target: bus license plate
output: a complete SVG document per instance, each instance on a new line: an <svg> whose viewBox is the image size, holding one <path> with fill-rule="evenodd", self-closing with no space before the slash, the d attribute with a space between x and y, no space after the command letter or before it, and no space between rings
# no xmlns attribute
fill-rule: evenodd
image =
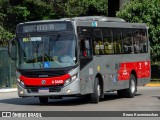
<svg viewBox="0 0 160 120"><path fill-rule="evenodd" d="M49 93L49 88L39 88L38 91L40 93Z"/></svg>

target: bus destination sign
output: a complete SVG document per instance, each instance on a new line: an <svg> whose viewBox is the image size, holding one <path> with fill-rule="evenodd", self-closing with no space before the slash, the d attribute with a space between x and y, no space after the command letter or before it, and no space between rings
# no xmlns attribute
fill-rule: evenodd
<svg viewBox="0 0 160 120"><path fill-rule="evenodd" d="M37 32L43 32L58 31L63 31L72 30L72 26L71 23L70 23L64 22L66 23L49 23L35 24L28 24L20 25L18 28L18 33L22 33Z"/></svg>

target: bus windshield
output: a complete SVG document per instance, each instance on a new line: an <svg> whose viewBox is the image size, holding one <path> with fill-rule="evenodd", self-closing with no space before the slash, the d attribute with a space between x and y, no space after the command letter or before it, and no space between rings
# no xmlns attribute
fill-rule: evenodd
<svg viewBox="0 0 160 120"><path fill-rule="evenodd" d="M19 70L20 69L39 69L56 68L60 68L67 67L75 65L77 61L76 52L76 44L75 35L66 35L56 34L58 35L32 36L28 37L18 38L19 60L18 65Z"/></svg>

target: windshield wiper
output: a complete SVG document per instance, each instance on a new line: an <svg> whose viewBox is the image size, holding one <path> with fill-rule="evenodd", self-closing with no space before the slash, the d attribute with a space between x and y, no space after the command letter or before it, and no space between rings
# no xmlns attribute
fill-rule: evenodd
<svg viewBox="0 0 160 120"><path fill-rule="evenodd" d="M57 41L59 39L60 35L60 32L59 34L58 32L57 37L55 41Z"/></svg>

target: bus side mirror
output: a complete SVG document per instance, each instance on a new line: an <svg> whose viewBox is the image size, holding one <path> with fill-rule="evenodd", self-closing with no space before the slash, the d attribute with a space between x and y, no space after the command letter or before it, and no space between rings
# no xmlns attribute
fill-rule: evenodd
<svg viewBox="0 0 160 120"><path fill-rule="evenodd" d="M8 54L11 59L15 61L16 61L17 57L16 59L16 46L15 42L16 38L15 37L9 41L8 46Z"/></svg>

